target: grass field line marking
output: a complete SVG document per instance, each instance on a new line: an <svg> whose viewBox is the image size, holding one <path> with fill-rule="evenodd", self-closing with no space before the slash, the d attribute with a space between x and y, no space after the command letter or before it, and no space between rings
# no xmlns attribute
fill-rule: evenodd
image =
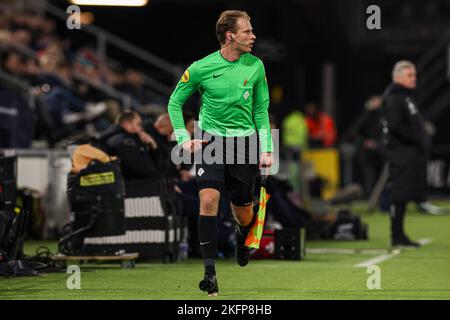
<svg viewBox="0 0 450 320"><path fill-rule="evenodd" d="M366 268L369 266L374 265L378 263L382 262L389 259L393 257L398 254L385 254L381 255L365 261L354 266L357 267L362 268Z"/></svg>
<svg viewBox="0 0 450 320"><path fill-rule="evenodd" d="M424 238L422 239L418 239L418 243L422 245L426 245L432 242L434 240L429 238Z"/></svg>
<svg viewBox="0 0 450 320"><path fill-rule="evenodd" d="M375 254L386 254L390 251L386 249L350 249L330 248L308 248L310 249L306 249L306 253L309 254Z"/></svg>
<svg viewBox="0 0 450 320"><path fill-rule="evenodd" d="M366 268L371 265L376 265L374 264L380 263L393 257L400 254L403 250L395 250L388 254L383 254L358 264L354 267ZM433 239L419 239L418 241L421 245L425 245L431 243Z"/></svg>

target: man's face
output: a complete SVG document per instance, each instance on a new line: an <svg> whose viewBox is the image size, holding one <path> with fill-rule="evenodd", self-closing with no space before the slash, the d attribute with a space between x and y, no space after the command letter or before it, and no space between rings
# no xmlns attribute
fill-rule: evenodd
<svg viewBox="0 0 450 320"><path fill-rule="evenodd" d="M127 79L132 85L137 86L141 86L143 83L142 74L134 70L129 70L126 75Z"/></svg>
<svg viewBox="0 0 450 320"><path fill-rule="evenodd" d="M13 52L9 54L5 63L5 65L6 69L12 72L16 72L20 69L21 65L21 60L19 55Z"/></svg>
<svg viewBox="0 0 450 320"><path fill-rule="evenodd" d="M249 20L242 18L238 18L237 23L237 30L236 34L231 35L234 39L233 43L234 47L243 53L251 52L256 38Z"/></svg>
<svg viewBox="0 0 450 320"><path fill-rule="evenodd" d="M122 124L121 127L127 132L131 134L136 134L142 130L142 120L140 116L138 115L131 120L132 121L127 121Z"/></svg>
<svg viewBox="0 0 450 320"><path fill-rule="evenodd" d="M414 89L416 88L416 84L417 78L416 69L413 67L408 67L410 68L405 68L398 73L393 81L409 89Z"/></svg>

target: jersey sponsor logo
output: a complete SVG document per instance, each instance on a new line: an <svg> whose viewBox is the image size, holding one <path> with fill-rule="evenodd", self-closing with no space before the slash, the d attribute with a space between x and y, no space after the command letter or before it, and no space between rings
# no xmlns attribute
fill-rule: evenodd
<svg viewBox="0 0 450 320"><path fill-rule="evenodd" d="M203 168L200 168L197 173L198 173L199 176L202 176L205 171Z"/></svg>
<svg viewBox="0 0 450 320"><path fill-rule="evenodd" d="M213 74L213 78L216 78L221 76L222 75L224 74L217 74L219 75Z"/></svg>
<svg viewBox="0 0 450 320"><path fill-rule="evenodd" d="M190 78L190 74L188 70L186 70L183 75L181 79L181 80L183 83L187 83L188 82Z"/></svg>

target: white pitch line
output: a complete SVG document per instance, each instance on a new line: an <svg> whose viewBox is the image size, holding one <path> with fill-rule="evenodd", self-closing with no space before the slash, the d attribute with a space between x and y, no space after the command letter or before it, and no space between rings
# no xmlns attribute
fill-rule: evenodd
<svg viewBox="0 0 450 320"><path fill-rule="evenodd" d="M372 255L379 254L385 254L389 252L389 250L385 249L351 249L329 248L307 248L306 251L307 254L374 254Z"/></svg>
<svg viewBox="0 0 450 320"><path fill-rule="evenodd" d="M366 268L370 266L387 260L401 253L403 251L399 250L394 250L392 253L388 254L384 254L365 261L356 265L355 266L355 267ZM433 239L419 239L418 241L421 245L425 245L431 243Z"/></svg>
<svg viewBox="0 0 450 320"><path fill-rule="evenodd" d="M427 238L423 239L420 239L419 238L418 243L422 245L426 245L432 242L434 240Z"/></svg>
<svg viewBox="0 0 450 320"><path fill-rule="evenodd" d="M393 254L385 254L378 256L363 262L359 264L355 265L355 267L366 268L369 266L374 265L378 263L382 262L391 258L395 255Z"/></svg>

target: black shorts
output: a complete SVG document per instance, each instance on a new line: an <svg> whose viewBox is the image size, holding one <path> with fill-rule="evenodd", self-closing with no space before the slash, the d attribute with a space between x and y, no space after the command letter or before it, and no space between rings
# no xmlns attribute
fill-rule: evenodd
<svg viewBox="0 0 450 320"><path fill-rule="evenodd" d="M196 163L196 174L198 189L213 188L220 192L229 191L231 195L231 201L234 205L243 206L251 204L255 193L255 182L258 171L258 163L259 159L258 152L254 152L258 149L256 136L228 138L224 139L216 136L209 135L204 137L204 140L210 141L210 144L204 145L202 149L203 154L200 163ZM211 142L218 141L217 139L224 141L219 143L223 145L223 154L217 154L214 152L208 152L208 147L211 146ZM212 154L217 159L222 159L222 161L214 161L212 164L210 159L205 158L207 154Z"/></svg>

